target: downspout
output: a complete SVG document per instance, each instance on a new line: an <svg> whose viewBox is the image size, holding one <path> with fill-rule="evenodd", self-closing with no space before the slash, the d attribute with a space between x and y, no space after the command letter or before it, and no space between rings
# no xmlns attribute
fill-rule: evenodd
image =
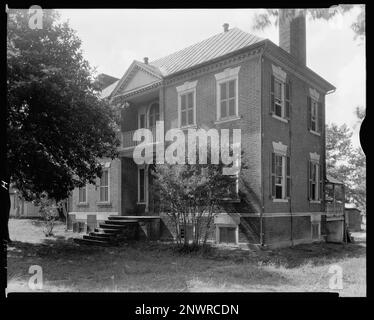
<svg viewBox="0 0 374 320"><path fill-rule="evenodd" d="M264 246L263 227L263 216L265 199L264 194L264 180L263 182L264 174L263 170L264 164L264 157L263 153L264 147L263 135L264 137L263 128L263 106L263 90L264 86L263 79L263 55L266 47L266 43L265 46L260 56L260 64L261 70L260 74L261 80L261 93L260 97L261 113L261 122L260 120L261 135L261 185L262 201L260 209L260 243L261 247Z"/></svg>
<svg viewBox="0 0 374 320"><path fill-rule="evenodd" d="M292 247L294 245L293 234L293 223L292 204L292 177L291 162L292 156L291 158L292 150L292 132L291 128L292 122L291 120L293 107L292 104L292 97L289 97L289 104L291 105L289 119L289 150L290 176L290 183L291 181L290 190L289 205L290 219L290 223L291 243ZM291 88L291 95L293 91ZM287 187L287 180L286 182L286 189Z"/></svg>

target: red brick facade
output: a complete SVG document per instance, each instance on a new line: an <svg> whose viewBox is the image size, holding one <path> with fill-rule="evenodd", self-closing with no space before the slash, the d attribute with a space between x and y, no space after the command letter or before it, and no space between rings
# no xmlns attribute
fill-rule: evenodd
<svg viewBox="0 0 374 320"><path fill-rule="evenodd" d="M310 203L308 196L308 163L311 153L319 154L322 178L325 174L325 137L324 126L325 108L324 104L325 94L333 87L309 69L297 63L291 56L268 41L264 41L216 60L164 78L158 87L153 86L148 90L130 95L126 100L131 105L122 112L122 132L134 131L138 126L138 109L148 110L152 101L159 101L160 119L165 121L165 131L178 127L178 95L177 88L187 82L196 82L196 127L205 129L218 128L241 129L241 145L245 167L241 169L239 181L240 203L227 205L227 213L235 212L241 215L237 231L239 243L250 243L266 245L284 245L313 240L311 237L312 221L320 221L320 214L324 212L324 201ZM138 203L138 169L132 158L131 148L123 148L118 172L121 183L115 184L122 189L112 195L121 198L110 208L122 215L145 214L158 214L152 202L152 196L150 192L148 208ZM228 122L217 122L217 83L215 75L240 66L238 77L238 118ZM274 142L280 142L287 147L287 152L290 159L291 177L290 197L287 201L275 202L271 196L271 157ZM286 74L287 80L292 82L290 118L288 122L274 118L270 112L271 93L271 81L274 66ZM322 106L322 131L319 136L308 130L307 98L311 89L317 92ZM164 219L161 225L162 238L171 238L174 233L169 222ZM212 234L213 240L215 230L213 225ZM102 208L89 208L98 211Z"/></svg>

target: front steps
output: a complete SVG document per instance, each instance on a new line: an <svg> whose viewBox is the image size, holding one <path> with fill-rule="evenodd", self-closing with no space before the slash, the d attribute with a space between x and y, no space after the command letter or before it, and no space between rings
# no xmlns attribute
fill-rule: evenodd
<svg viewBox="0 0 374 320"><path fill-rule="evenodd" d="M74 241L79 244L105 246L114 246L127 240L135 240L148 238L147 231L144 232L144 226L149 224L145 223L160 218L159 216L110 216L102 223L100 223L98 228L95 228L94 232L91 232L87 235L85 235L81 238L75 238Z"/></svg>

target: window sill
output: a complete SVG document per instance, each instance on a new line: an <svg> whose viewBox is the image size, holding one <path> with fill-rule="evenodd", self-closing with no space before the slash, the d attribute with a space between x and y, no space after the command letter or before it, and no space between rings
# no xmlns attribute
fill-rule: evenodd
<svg viewBox="0 0 374 320"><path fill-rule="evenodd" d="M273 202L278 203L288 203L288 199L273 199Z"/></svg>
<svg viewBox="0 0 374 320"><path fill-rule="evenodd" d="M217 120L213 123L218 124L234 121L241 119L241 116L231 116L233 117L226 118L222 118L218 120Z"/></svg>
<svg viewBox="0 0 374 320"><path fill-rule="evenodd" d="M317 132L313 130L309 129L309 131L312 135L313 134L317 136L321 136L321 133Z"/></svg>
<svg viewBox="0 0 374 320"><path fill-rule="evenodd" d="M108 207L112 205L111 202L97 202L96 204L99 206L107 206Z"/></svg>
<svg viewBox="0 0 374 320"><path fill-rule="evenodd" d="M146 202L137 202L137 205L146 205Z"/></svg>
<svg viewBox="0 0 374 320"><path fill-rule="evenodd" d="M181 126L178 128L182 130L193 129L197 129L197 125L195 124L191 125L185 126Z"/></svg>
<svg viewBox="0 0 374 320"><path fill-rule="evenodd" d="M312 204L321 204L321 201L319 200L310 200L309 203Z"/></svg>
<svg viewBox="0 0 374 320"><path fill-rule="evenodd" d="M288 123L288 120L286 118L280 117L274 114L272 114L272 117L282 122L287 123Z"/></svg>
<svg viewBox="0 0 374 320"><path fill-rule="evenodd" d="M86 202L80 202L82 203L78 203L77 206L80 207L87 207L90 205Z"/></svg>

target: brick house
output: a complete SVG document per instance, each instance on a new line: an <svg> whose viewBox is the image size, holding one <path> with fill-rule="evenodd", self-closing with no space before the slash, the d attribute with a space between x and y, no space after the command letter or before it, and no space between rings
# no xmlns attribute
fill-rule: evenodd
<svg viewBox="0 0 374 320"><path fill-rule="evenodd" d="M167 217L159 209L158 202L150 190L152 179L148 166L138 166L133 159L133 151L137 142L132 140L134 131L139 128L149 128L154 133L156 121L163 120L165 132L172 128L214 128L241 129L241 145L248 167L241 169L238 180L238 200L224 203L222 212L217 212L211 235L212 241L237 244L255 244L282 246L321 240L321 221L326 216L324 199L325 169L325 96L335 90L333 86L306 66L306 40L305 17L297 17L291 22L286 19L280 22L280 47L266 39L262 39L236 28L231 29L225 23L223 32L196 44L157 60L134 61L120 80L114 85L109 98L126 106L122 111L120 158L102 163L107 166L108 178L100 187L90 186L86 190L73 193L74 211L91 212L91 203L95 203L93 210L103 217L110 214L127 215L160 215L162 220L160 234L161 238L173 236ZM104 190L109 185L107 198ZM95 196L91 200L90 189Z"/></svg>

